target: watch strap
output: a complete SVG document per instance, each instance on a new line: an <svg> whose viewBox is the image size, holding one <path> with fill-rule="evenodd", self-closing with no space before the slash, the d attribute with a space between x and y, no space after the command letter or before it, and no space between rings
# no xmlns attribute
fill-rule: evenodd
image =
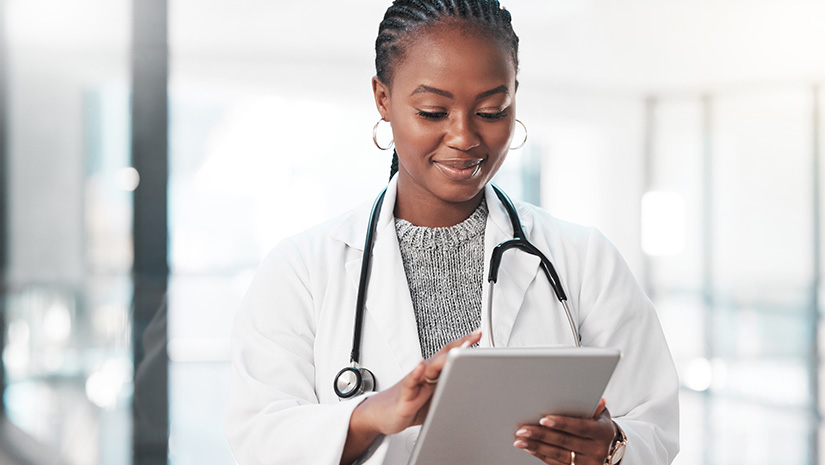
<svg viewBox="0 0 825 465"><path fill-rule="evenodd" d="M626 435L620 426L614 420L614 424L617 429L617 436L611 446L608 455L605 460L604 465L616 465L620 463L623 457L628 440Z"/></svg>

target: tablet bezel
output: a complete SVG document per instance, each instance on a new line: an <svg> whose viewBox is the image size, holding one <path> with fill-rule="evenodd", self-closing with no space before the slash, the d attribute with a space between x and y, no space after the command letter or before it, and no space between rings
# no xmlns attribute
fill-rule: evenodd
<svg viewBox="0 0 825 465"><path fill-rule="evenodd" d="M580 348L554 347L550 348L478 348L454 349L449 353L428 413L409 461L410 465L441 465L447 463L472 463L476 465L529 465L537 463L534 457L512 446L518 425L537 422L543 415L550 414L585 417L593 414L620 357L619 350L587 347Z"/></svg>

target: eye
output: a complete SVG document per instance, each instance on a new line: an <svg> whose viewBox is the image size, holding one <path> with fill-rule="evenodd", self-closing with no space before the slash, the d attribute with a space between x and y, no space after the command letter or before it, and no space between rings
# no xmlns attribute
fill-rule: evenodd
<svg viewBox="0 0 825 465"><path fill-rule="evenodd" d="M478 112L477 115L483 119L492 120L498 120L503 118L507 116L507 108L498 112L492 112L494 113L486 112Z"/></svg>
<svg viewBox="0 0 825 465"><path fill-rule="evenodd" d="M447 114L446 112L436 112L418 111L417 114L419 116L426 119L430 119L435 120L444 118L448 115Z"/></svg>

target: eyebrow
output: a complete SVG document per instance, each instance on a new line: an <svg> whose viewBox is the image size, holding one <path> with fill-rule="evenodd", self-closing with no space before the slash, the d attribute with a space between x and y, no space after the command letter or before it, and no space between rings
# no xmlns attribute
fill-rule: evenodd
<svg viewBox="0 0 825 465"><path fill-rule="evenodd" d="M449 98L454 98L453 94L447 91L425 85L420 85L410 94L413 95L423 93L432 93ZM508 88L506 85L502 85L495 88L482 92L475 99L482 99L495 94L508 92Z"/></svg>

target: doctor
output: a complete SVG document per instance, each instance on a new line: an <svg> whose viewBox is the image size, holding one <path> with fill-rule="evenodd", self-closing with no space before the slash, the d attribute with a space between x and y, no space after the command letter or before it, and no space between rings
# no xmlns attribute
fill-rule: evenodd
<svg viewBox="0 0 825 465"><path fill-rule="evenodd" d="M395 150L392 177L378 217L362 333L360 364L374 373L378 391L340 402L332 387L337 371L349 365L357 289L370 209L360 208L284 241L263 262L238 313L233 330L233 371L225 429L236 460L242 465L285 464L406 464L448 350L459 345L489 346L491 330L497 346L575 345L566 318L534 256L512 251L504 258L494 300L492 330L481 318L487 295L486 273L492 248L514 235L506 211L488 184L507 156L516 123L518 44L508 13L494 0L396 0L386 13L376 44L376 77L371 81L380 118L391 124ZM678 381L655 311L613 246L596 230L560 221L537 207L517 202L517 210L528 238L551 259L560 275L583 345L621 349L622 358L605 393L607 408L590 420L545 415L539 423L514 430L513 445L536 457L536 463L592 465L612 464L643 465L671 463L678 450Z"/></svg>

